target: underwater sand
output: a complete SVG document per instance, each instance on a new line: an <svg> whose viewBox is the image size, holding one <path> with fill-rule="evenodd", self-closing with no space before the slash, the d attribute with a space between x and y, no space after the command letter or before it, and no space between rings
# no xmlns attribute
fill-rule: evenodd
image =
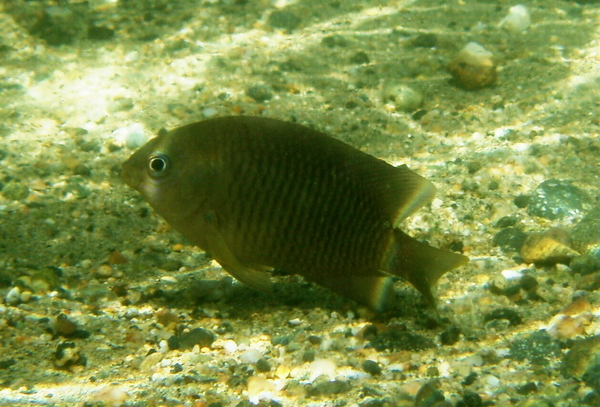
<svg viewBox="0 0 600 407"><path fill-rule="evenodd" d="M517 229L528 234L560 227L572 234L598 198L600 142L600 11L597 1L530 1L532 24L524 33L511 33L497 26L516 2L374 1L107 1L27 2L6 0L0 10L0 172L0 405L246 406L414 406L436 405L559 406L595 405L600 398L600 382L585 372L600 355L600 301L598 269L582 277L563 263L537 267L524 263L519 253L494 245L499 220L513 217ZM120 165L136 148L160 130L211 117L237 114L259 115L302 123L330 134L391 163L404 165L436 184L437 198L400 225L406 232L437 247L462 249L472 262L444 276L435 288L440 317L427 307L415 290L398 280L399 308L382 316L293 276L274 276L278 292L272 298L236 283L215 263L169 228L120 177ZM553 220L534 216L514 202L550 178L567 181L591 197L580 213ZM471 92L455 86L445 65L471 40L491 51L499 72L496 85ZM407 112L398 110L386 91L402 84L423 95L423 105ZM181 343L187 331L205 334L196 346ZM591 244L574 249L597 254L598 237L590 236ZM523 274L535 280L533 294L521 280ZM272 21L274 11L291 12Z"/></svg>

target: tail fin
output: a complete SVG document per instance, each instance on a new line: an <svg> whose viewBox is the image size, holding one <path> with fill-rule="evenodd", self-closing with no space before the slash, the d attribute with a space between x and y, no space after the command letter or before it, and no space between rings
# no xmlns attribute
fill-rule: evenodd
<svg viewBox="0 0 600 407"><path fill-rule="evenodd" d="M452 252L432 247L427 244L418 241L409 236L398 229L394 229L394 241L386 255L384 266L384 270L391 274L399 276L411 283L425 298L431 306L435 306L435 300L431 292L431 286L435 284L442 275L447 272L468 262L468 258L462 255Z"/></svg>

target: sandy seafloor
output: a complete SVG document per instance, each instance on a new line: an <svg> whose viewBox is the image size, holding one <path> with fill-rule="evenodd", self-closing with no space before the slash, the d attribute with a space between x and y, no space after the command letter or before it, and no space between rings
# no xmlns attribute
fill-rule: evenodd
<svg viewBox="0 0 600 407"><path fill-rule="evenodd" d="M542 266L527 264L516 248L494 244L494 237L509 226L519 237L560 227L574 242L558 248L594 256L600 241L592 210L599 194L600 12L597 1L524 0L532 15L532 26L518 34L498 27L516 1L291 1L4 1L0 12L0 337L0 405L246 406L252 403L267 406L595 406L600 398L599 366L600 300L597 266L576 273L567 262ZM219 266L169 228L120 177L120 165L140 143L160 130L210 117L234 114L258 115L296 121L331 134L393 164L404 163L437 185L436 199L400 225L404 231L435 246L458 249L471 258L470 264L445 275L434 290L439 302L439 318L413 289L398 280L398 307L382 316L292 276L274 276L279 294L267 297L233 281ZM471 40L492 52L499 74L494 86L468 92L454 85L445 65ZM541 182L552 179L568 182L589 196L581 210L555 220L533 215L523 204ZM383 96L402 84L423 94L423 105L405 113ZM271 13L286 10L291 30L273 27ZM200 332L200 345L183 345L184 332ZM247 95L249 87L268 92L261 102Z"/></svg>

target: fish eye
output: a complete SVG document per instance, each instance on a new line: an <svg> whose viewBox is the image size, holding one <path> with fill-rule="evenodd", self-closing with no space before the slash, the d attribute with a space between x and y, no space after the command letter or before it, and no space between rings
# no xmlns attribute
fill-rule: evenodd
<svg viewBox="0 0 600 407"><path fill-rule="evenodd" d="M163 154L158 154L151 156L148 160L148 171L152 177L160 177L166 175L170 168L170 161L169 157Z"/></svg>

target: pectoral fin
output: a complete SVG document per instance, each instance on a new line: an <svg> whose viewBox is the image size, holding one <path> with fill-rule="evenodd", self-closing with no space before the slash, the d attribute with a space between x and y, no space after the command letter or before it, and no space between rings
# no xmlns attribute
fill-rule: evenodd
<svg viewBox="0 0 600 407"><path fill-rule="evenodd" d="M239 281L255 289L262 291L269 291L271 287L270 277L270 273L266 271L262 271L248 266L239 261L237 257L232 253L219 230L217 226L217 220L214 213L210 213L205 216L205 225L207 234L210 234L210 245L207 249L216 261L229 273Z"/></svg>

